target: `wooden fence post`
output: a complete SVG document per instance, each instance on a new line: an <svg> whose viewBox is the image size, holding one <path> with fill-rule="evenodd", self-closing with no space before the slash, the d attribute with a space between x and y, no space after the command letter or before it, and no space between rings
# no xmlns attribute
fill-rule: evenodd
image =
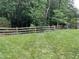
<svg viewBox="0 0 79 59"><path fill-rule="evenodd" d="M18 34L18 28L16 26L16 34Z"/></svg>

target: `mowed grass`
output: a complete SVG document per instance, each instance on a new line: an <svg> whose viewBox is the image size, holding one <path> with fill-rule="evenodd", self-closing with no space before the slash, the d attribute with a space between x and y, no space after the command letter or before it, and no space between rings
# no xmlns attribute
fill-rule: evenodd
<svg viewBox="0 0 79 59"><path fill-rule="evenodd" d="M40 33L36 33L30 34L20 35L16 35L4 36L0 37L0 59L79 59L79 30L57 30L48 32Z"/></svg>

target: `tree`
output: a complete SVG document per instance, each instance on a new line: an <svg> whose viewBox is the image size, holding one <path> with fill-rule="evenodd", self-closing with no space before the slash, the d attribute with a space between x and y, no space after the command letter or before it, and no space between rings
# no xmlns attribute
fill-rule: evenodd
<svg viewBox="0 0 79 59"><path fill-rule="evenodd" d="M53 24L55 25L58 24L56 25L60 24L62 24L60 23L64 24L70 21L71 21L72 18L76 17L75 14L75 12L73 6L73 1L71 0L48 0L47 8L46 11L47 11L46 14L46 19L48 20L46 20L49 26L50 25L54 25ZM71 9L72 7L72 11ZM62 22L63 22L63 23L62 23Z"/></svg>
<svg viewBox="0 0 79 59"><path fill-rule="evenodd" d="M47 2L47 0L33 0L31 1L32 9L31 7L32 14L31 15L33 19L32 25L33 24L36 26L40 26L44 25L44 12Z"/></svg>
<svg viewBox="0 0 79 59"><path fill-rule="evenodd" d="M30 12L31 14L30 6L31 8L30 4L30 0L5 0L7 1L2 1L1 4L2 6L0 10L1 10L1 14L0 12L1 16L5 17L11 21L11 26L14 27L24 27L28 26L29 27L32 21L31 19Z"/></svg>

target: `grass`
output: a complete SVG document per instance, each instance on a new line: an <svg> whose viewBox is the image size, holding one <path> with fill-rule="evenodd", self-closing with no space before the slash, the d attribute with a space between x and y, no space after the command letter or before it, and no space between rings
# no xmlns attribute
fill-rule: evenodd
<svg viewBox="0 0 79 59"><path fill-rule="evenodd" d="M38 34L36 33L32 34L18 35L4 36L0 37L0 59L79 59L79 30L58 30L50 32L38 33Z"/></svg>

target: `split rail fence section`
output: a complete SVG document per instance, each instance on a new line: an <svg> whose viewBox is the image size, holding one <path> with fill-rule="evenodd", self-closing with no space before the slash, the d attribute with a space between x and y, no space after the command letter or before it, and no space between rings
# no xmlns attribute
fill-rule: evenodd
<svg viewBox="0 0 79 59"><path fill-rule="evenodd" d="M17 28L0 28L0 35L10 35L21 34L34 33L38 33L46 31L48 31L56 29L56 27L54 26L39 26L35 27L29 27Z"/></svg>

